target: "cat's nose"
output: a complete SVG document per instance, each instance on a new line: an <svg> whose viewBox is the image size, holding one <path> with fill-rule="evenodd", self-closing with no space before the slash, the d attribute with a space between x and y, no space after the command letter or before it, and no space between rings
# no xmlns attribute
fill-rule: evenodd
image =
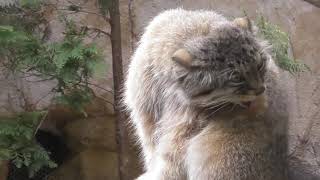
<svg viewBox="0 0 320 180"><path fill-rule="evenodd" d="M257 96L261 94L265 91L265 87L263 86L255 90L255 93Z"/></svg>

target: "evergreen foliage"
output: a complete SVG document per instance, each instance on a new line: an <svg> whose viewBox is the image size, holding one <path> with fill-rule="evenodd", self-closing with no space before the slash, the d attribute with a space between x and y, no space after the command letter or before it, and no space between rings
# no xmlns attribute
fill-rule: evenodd
<svg viewBox="0 0 320 180"><path fill-rule="evenodd" d="M18 6L30 8L34 8L39 7L41 0L1 0L0 3L0 7L11 7Z"/></svg>
<svg viewBox="0 0 320 180"><path fill-rule="evenodd" d="M27 8L31 8L35 9L39 7L41 2L41 0L20 0L20 5L23 7Z"/></svg>
<svg viewBox="0 0 320 180"><path fill-rule="evenodd" d="M111 6L111 1L113 0L98 0L98 4L100 9L101 14L105 16L107 15L109 7Z"/></svg>
<svg viewBox="0 0 320 180"><path fill-rule="evenodd" d="M56 167L56 165L50 158L47 152L39 145L35 142L34 135L36 130L39 122L46 112L25 112L13 117L2 117L0 123L0 162L4 160L9 160L15 164L20 169L23 165L28 167L30 178L41 168L45 166L52 168Z"/></svg>
<svg viewBox="0 0 320 180"><path fill-rule="evenodd" d="M293 59L288 55L289 43L289 36L285 32L281 31L279 27L268 22L263 16L259 16L257 20L257 25L259 29L259 34L265 39L269 41L272 46L272 53L273 57L276 61L277 65L281 68L290 72L291 73L296 73L303 72L307 70L310 70L308 66L305 64L295 59Z"/></svg>
<svg viewBox="0 0 320 180"><path fill-rule="evenodd" d="M104 66L102 55L94 44L84 44L83 39L85 34L83 31L77 30L72 22L67 22L65 37L63 41L54 43L44 43L42 42L34 36L22 31L17 31L11 26L0 26L0 56L4 58L3 65L12 72L36 76L37 77L44 81L49 80L57 81L57 85L53 90L56 94L56 100L62 103L69 105L77 110L82 110L82 106L89 101L93 93L88 84L88 80L94 75L99 67Z"/></svg>
<svg viewBox="0 0 320 180"><path fill-rule="evenodd" d="M86 114L83 109L85 104L89 102L94 95L93 90L89 87L89 79L100 73L101 70L105 70L105 66L101 52L94 43L85 43L86 29L77 27L72 21L68 21L66 17L61 18L65 24L64 40L57 42L46 42L33 30L41 21L41 17L36 8L39 7L39 0L20 0L21 7L0 8L1 13L0 32L0 66L14 75L36 78L39 81L51 81L56 83L52 90L54 94L53 102L67 105L73 108ZM10 160L19 168L24 166L28 168L31 177L44 166L52 168L56 166L54 162L50 160L49 155L35 140L34 136L38 125L43 116L46 111L41 112L25 112L12 117L0 117L0 162L4 160Z"/></svg>
<svg viewBox="0 0 320 180"><path fill-rule="evenodd" d="M1 0L0 3L0 7L4 7L13 6L17 4L17 1L15 0Z"/></svg>

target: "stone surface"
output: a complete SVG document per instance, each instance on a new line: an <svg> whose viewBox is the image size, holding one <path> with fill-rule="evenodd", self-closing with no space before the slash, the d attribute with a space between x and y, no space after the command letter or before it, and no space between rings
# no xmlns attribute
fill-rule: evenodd
<svg viewBox="0 0 320 180"><path fill-rule="evenodd" d="M78 154L61 166L54 172L50 176L47 180L115 180L119 179L118 168L118 160L117 153L109 152L104 149L88 149Z"/></svg>
<svg viewBox="0 0 320 180"><path fill-rule="evenodd" d="M88 150L81 153L80 156L83 173L83 179L86 180L114 180L119 179L118 170L118 157L117 153L111 152L106 152L105 149L99 150L91 149L93 150Z"/></svg>
<svg viewBox="0 0 320 180"><path fill-rule="evenodd" d="M113 116L109 116L107 117L89 118L77 120L67 124L64 129L65 138L70 149L74 152L78 152L86 148L102 148L106 149L110 151L116 151L117 147L116 142L116 135L115 120Z"/></svg>
<svg viewBox="0 0 320 180"><path fill-rule="evenodd" d="M47 116L42 122L40 126L40 128L47 131L53 132L56 134L60 134L61 136L61 129L67 124L71 122L80 118L83 118L83 114L81 114L78 112L76 112L69 108L64 106L56 106L49 108Z"/></svg>
<svg viewBox="0 0 320 180"><path fill-rule="evenodd" d="M8 169L7 162L5 161L0 161L0 180L6 180L8 175Z"/></svg>
<svg viewBox="0 0 320 180"><path fill-rule="evenodd" d="M315 6L316 6L320 8L320 0L303 0L310 3L314 5Z"/></svg>
<svg viewBox="0 0 320 180"><path fill-rule="evenodd" d="M106 103L106 100L99 98L93 98L91 102L84 107L85 114L76 111L69 107L61 105L53 105L49 107L47 116L42 122L40 127L41 129L53 132L57 134L61 134L61 131L66 125L67 124L71 123L76 120L87 117L103 117L112 116L113 113L114 115L111 94L110 96L109 94L105 96L110 98L107 99L110 99L108 103Z"/></svg>

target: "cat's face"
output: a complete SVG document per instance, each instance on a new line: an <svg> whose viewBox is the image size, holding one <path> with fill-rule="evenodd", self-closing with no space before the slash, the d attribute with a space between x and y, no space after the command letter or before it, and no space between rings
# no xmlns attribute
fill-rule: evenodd
<svg viewBox="0 0 320 180"><path fill-rule="evenodd" d="M264 93L265 88L264 83L264 78L266 70L266 63L268 56L261 45L258 43L253 34L248 31L232 25L218 28L215 33L207 36L197 38L186 42L184 47L175 52L173 60L181 67L177 73L176 83L179 88L189 100L189 102L197 105L206 107L211 106L219 106L227 103L240 104L252 101L258 96Z"/></svg>

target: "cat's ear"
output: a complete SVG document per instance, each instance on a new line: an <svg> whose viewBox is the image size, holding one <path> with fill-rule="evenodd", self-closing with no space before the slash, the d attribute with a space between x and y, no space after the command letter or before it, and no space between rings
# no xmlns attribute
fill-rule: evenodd
<svg viewBox="0 0 320 180"><path fill-rule="evenodd" d="M183 49L179 49L173 54L172 59L172 60L185 67L191 67L192 65L192 58L193 60L192 56L186 49L182 48Z"/></svg>
<svg viewBox="0 0 320 180"><path fill-rule="evenodd" d="M247 17L241 17L239 18L235 18L233 21L233 23L239 27L248 31L252 33L255 33L256 29L256 28L253 24L251 20Z"/></svg>

